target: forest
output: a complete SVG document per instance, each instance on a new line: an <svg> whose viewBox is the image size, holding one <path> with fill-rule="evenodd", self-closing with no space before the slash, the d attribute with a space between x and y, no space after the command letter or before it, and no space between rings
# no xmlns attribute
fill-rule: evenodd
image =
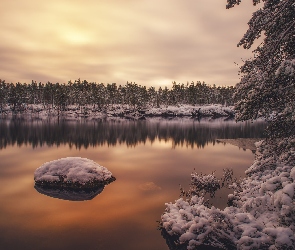
<svg viewBox="0 0 295 250"><path fill-rule="evenodd" d="M29 84L23 83L6 83L5 80L0 80L0 112L3 112L3 108L8 105L13 112L20 112L26 109L27 104L41 104L45 108L55 108L59 110L66 110L68 105L76 105L80 107L88 105L92 105L100 110L111 105L117 104L122 105L130 105L135 108L150 107L159 107L162 105L173 105L188 104L193 105L212 104L233 105L234 101L232 97L236 87L229 86L223 87L211 86L199 81L185 84L177 84L173 81L171 89L159 87L160 88L142 86L132 82L128 82L124 85L96 83L78 79L73 82L71 81L62 84L58 83L54 84L50 82L44 83L33 81Z"/></svg>

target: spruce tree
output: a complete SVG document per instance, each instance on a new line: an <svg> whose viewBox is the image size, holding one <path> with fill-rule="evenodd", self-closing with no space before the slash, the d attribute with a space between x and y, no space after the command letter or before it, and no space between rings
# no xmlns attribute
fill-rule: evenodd
<svg viewBox="0 0 295 250"><path fill-rule="evenodd" d="M262 43L255 49L253 58L245 61L244 65L240 68L241 72L241 81L237 84L234 97L237 100L235 104L237 113L236 118L241 121L263 117L270 121L268 132L271 137L284 137L293 136L295 132L295 104L294 100L295 92L295 0L253 0L254 5L262 2L262 7L253 13L252 17L248 23L249 27L247 31L238 44L246 49L251 48L255 40L261 37L263 38ZM242 0L227 0L227 9L239 4Z"/></svg>

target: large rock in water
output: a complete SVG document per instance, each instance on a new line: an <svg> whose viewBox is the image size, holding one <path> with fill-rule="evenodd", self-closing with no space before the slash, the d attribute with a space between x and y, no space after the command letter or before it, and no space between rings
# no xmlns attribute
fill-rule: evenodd
<svg viewBox="0 0 295 250"><path fill-rule="evenodd" d="M48 187L52 187L72 189L94 189L100 186L103 186L108 184L115 180L110 171L106 168L89 159L85 158L75 157L67 157L45 163L37 169L34 174L34 178L36 186Z"/></svg>

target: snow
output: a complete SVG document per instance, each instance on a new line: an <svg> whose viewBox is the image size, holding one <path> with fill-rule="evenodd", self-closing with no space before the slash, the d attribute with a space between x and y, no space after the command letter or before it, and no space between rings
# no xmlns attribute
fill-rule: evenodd
<svg viewBox="0 0 295 250"><path fill-rule="evenodd" d="M54 108L47 108L42 105L29 104L24 106L24 111L14 114L7 105L3 107L3 111L0 115L3 117L20 116L27 119L33 118L44 119L53 119L59 117L70 120L85 119L89 120L96 119L110 118L133 119L133 120L144 119L154 117L172 118L183 117L195 118L208 117L214 118L225 117L234 117L234 107L229 107L218 104L193 106L193 105L164 106L156 107L148 107L140 109L129 108L129 105L111 105L101 110L97 109L90 105L86 105L82 110L75 105L70 105L63 111L59 111Z"/></svg>
<svg viewBox="0 0 295 250"><path fill-rule="evenodd" d="M295 180L295 168L293 168L290 173L290 177L294 180Z"/></svg>
<svg viewBox="0 0 295 250"><path fill-rule="evenodd" d="M154 107L147 110L146 113L147 116L164 116L171 117L176 116L174 117L185 116L196 116L205 117L213 117L215 118L220 117L224 117L233 116L234 114L234 108L232 107L228 107L217 104L214 104L210 105L205 105L199 106L187 105L169 106L165 106L157 108Z"/></svg>
<svg viewBox="0 0 295 250"><path fill-rule="evenodd" d="M255 162L246 172L247 176L239 185L240 189L235 189L233 194L229 195L229 199L233 205L221 210L213 206L210 208L204 205L204 197L195 195L187 199L180 198L173 203L166 203L166 209L161 218L162 224L162 229L166 231L170 236L178 236L178 244L185 244L188 249L194 249L198 246L208 245L225 249L295 249L295 195L294 138L287 141L269 144L264 141L260 141L256 143L257 149ZM274 148L284 144L287 145L291 155L287 152L276 155Z"/></svg>
<svg viewBox="0 0 295 250"><path fill-rule="evenodd" d="M74 157L67 157L45 163L37 169L34 174L34 179L37 185L41 185L73 187L90 188L100 185L104 185L114 180L111 172L104 167L91 160L86 158Z"/></svg>
<svg viewBox="0 0 295 250"><path fill-rule="evenodd" d="M291 59L293 60L284 60L278 68L276 72L275 71L276 76L283 75L293 77L295 74L295 59Z"/></svg>
<svg viewBox="0 0 295 250"><path fill-rule="evenodd" d="M214 174L205 175L196 173L192 173L191 176L191 182L193 186L197 187L198 190L202 190L215 191L220 188L220 180L217 179Z"/></svg>

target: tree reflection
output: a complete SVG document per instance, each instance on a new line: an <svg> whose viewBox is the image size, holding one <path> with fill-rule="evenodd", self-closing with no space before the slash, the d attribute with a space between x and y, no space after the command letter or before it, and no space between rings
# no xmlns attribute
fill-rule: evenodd
<svg viewBox="0 0 295 250"><path fill-rule="evenodd" d="M237 123L230 121L216 120L212 121L208 120L159 120L133 121L119 120L74 121L27 120L19 118L8 120L0 120L0 149L5 148L9 145L32 145L33 148L37 147L69 144L70 147L81 148L95 147L102 145L114 146L118 144L125 144L128 146L135 146L142 143L145 144L148 140L152 143L157 140L172 140L173 147L181 146L194 147L204 147L209 143L216 143L215 139L230 138L257 138L262 137L265 126L264 122L249 123L251 122Z"/></svg>

